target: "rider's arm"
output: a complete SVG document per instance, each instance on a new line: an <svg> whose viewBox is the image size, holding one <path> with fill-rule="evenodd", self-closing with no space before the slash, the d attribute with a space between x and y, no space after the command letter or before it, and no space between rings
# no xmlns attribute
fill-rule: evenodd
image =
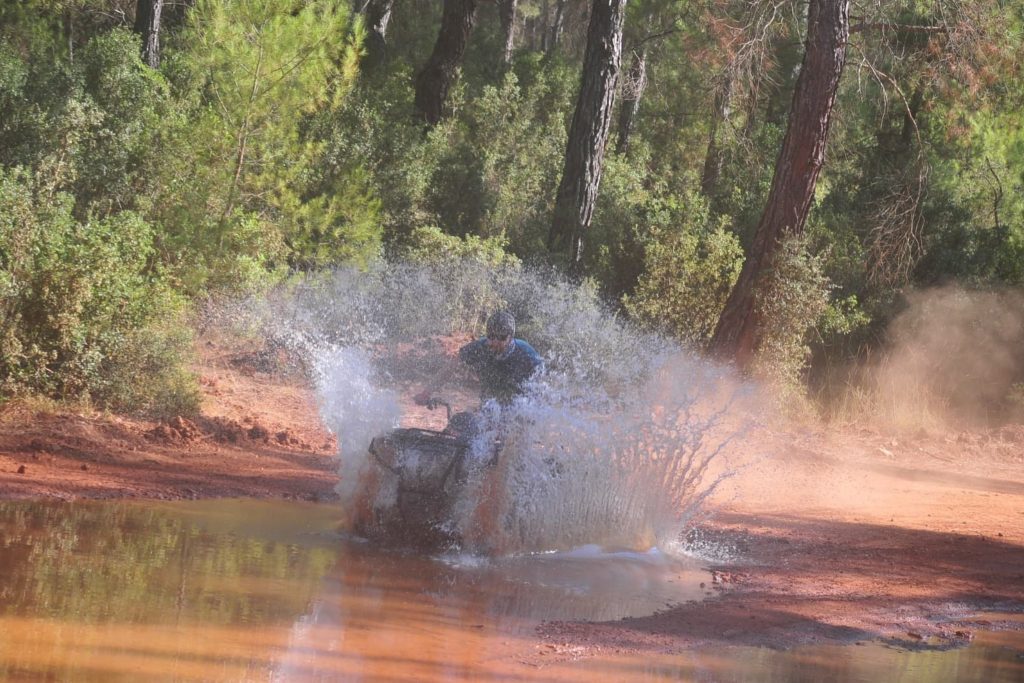
<svg viewBox="0 0 1024 683"><path fill-rule="evenodd" d="M463 346L458 353L458 361L449 359L444 366L425 386L423 390L415 395L413 400L423 405L432 398L448 383L457 372L463 363L472 365L475 345L479 345L479 341L474 341Z"/></svg>
<svg viewBox="0 0 1024 683"><path fill-rule="evenodd" d="M449 361L425 386L423 390L418 393L414 396L414 401L420 404L424 404L432 398L449 382L456 371L458 367L456 363Z"/></svg>
<svg viewBox="0 0 1024 683"><path fill-rule="evenodd" d="M528 343L521 340L517 340L517 344L523 353L526 360L525 364L523 381L534 378L545 371L546 366L542 356Z"/></svg>

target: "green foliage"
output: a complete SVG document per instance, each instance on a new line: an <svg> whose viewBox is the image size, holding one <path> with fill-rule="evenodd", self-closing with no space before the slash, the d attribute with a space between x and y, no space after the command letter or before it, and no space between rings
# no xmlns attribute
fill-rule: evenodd
<svg viewBox="0 0 1024 683"><path fill-rule="evenodd" d="M324 163L331 167L343 168L355 166L365 169L381 205L381 221L386 242L402 242L415 226L436 224L435 220L426 209L425 197L445 143L443 136L434 133L424 139L422 129L409 114L413 109L411 82L412 74L408 69L397 66L393 70L374 79L365 79L339 109L320 119L321 135L325 141Z"/></svg>
<svg viewBox="0 0 1024 683"><path fill-rule="evenodd" d="M0 172L0 387L4 393L36 391L57 397L79 400L88 399L116 408L160 413L169 407L186 413L197 408L195 385L180 369L190 339L172 325L183 304L151 269L153 228L133 212L122 212L112 217L78 222L73 216L73 202L67 194L39 198L28 172Z"/></svg>
<svg viewBox="0 0 1024 683"><path fill-rule="evenodd" d="M667 332L680 340L699 347L710 340L721 311L742 267L743 253L737 238L722 227L708 229L706 212L698 204L691 217L691 221L674 230L655 228L646 235L644 260L645 268L634 294L624 297L624 304L631 317Z"/></svg>
<svg viewBox="0 0 1024 683"><path fill-rule="evenodd" d="M565 117L568 106L568 73L560 68L525 59L496 84L461 85L449 96L454 115L426 133L410 114L412 110L411 69L398 63L389 74L371 74L331 121L327 158L336 164L353 163L368 170L381 204L388 240L401 247L418 227L440 226L449 235L506 238L509 251L524 258L544 252L550 210L564 153ZM471 99L467 92L472 85L480 85Z"/></svg>
<svg viewBox="0 0 1024 683"><path fill-rule="evenodd" d="M915 274L920 281L935 282L951 278L974 285L1001 283L1015 285L1024 284L1024 178L1020 170L1024 165L1024 133L1021 129L1019 114L979 111L971 115L962 136L944 142L933 149L932 178L924 211L930 228L924 257Z"/></svg>
<svg viewBox="0 0 1024 683"><path fill-rule="evenodd" d="M372 64L359 62L365 30L338 0L202 0L166 15L159 71L141 64L128 0L21 0L0 4L0 158L5 204L2 275L5 386L142 406L173 403L169 398L136 395L151 374L174 377L180 299L265 291L295 271L316 273L348 263L373 274L382 252L445 268L452 319L477 324L481 308L502 300L503 283L472 288L492 266L511 277L520 263L548 263L546 240L579 78L586 22L570 11L558 49L548 50L540 28L551 24L555 3L522 0L512 66L499 59L503 38L493 5L481 6L459 79L447 103L452 116L427 132L414 117L412 84L436 37L441 5L395 10L384 55ZM803 247L788 247L767 282L761 315L768 321L760 361L766 373L792 385L801 375L810 344L817 364L846 362L882 337L902 288L958 280L981 288L1024 283L1024 137L1020 114L1024 100L1017 49L1024 24L1019 6L972 3L940 35L913 31L858 32L851 45L875 68L845 74ZM583 260L589 289L624 305L630 316L698 346L708 338L763 210L802 53L800 12L752 17L743 3L702 5L671 0L645 0L629 5L624 48L646 48L649 75L627 154L608 153ZM865 20L936 25L939 5L909 1L878 5ZM119 314L99 304L99 291L130 300L144 290L168 306L133 304ZM699 187L712 133L723 164L714 186ZM714 94L728 68L734 68L729 106L715 110ZM733 27L756 28L758 40L738 51ZM410 275L387 290L397 296L423 278ZM130 364L149 350L165 360ZM412 300L401 315L423 314ZM820 338L808 339L805 331L817 323Z"/></svg>
<svg viewBox="0 0 1024 683"><path fill-rule="evenodd" d="M162 123L170 107L169 92L162 78L139 63L137 38L127 30L119 29L93 37L81 50L73 65L45 58L40 45L23 55L8 47L0 47L0 163L8 167L19 165L31 168L46 192L70 192L75 198L75 214L80 218L90 213L108 214L118 210L144 208L147 195L153 190L152 176Z"/></svg>
<svg viewBox="0 0 1024 683"><path fill-rule="evenodd" d="M856 296L852 295L842 299L836 299L829 301L818 323L818 331L823 335L848 335L853 333L870 322L871 318L861 307Z"/></svg>
<svg viewBox="0 0 1024 683"><path fill-rule="evenodd" d="M750 244L768 196L774 172L773 164L783 139L785 128L773 122L763 122L752 135L751 139L743 140L732 138L723 141L725 162L716 190L709 199L712 213L727 218L744 245ZM826 182L827 178L818 181Z"/></svg>
<svg viewBox="0 0 1024 683"><path fill-rule="evenodd" d="M239 0L232 2L199 2L192 10L175 71L179 89L199 95L191 121L180 130L178 157L163 169L165 194L158 199L155 213L169 231L162 248L176 266L185 291L196 292L205 286L235 283L238 290L260 285L262 273L279 267L314 268L343 260L371 258L380 248L379 203L359 167L326 160L324 142L317 137L316 119L336 109L354 85L361 33L350 34L348 16L341 4L324 0L291 7L263 0Z"/></svg>
<svg viewBox="0 0 1024 683"><path fill-rule="evenodd" d="M396 316L393 329L404 335L411 328L430 327L422 322L409 322L425 316L446 333L476 329L484 312L503 308L506 304L500 293L502 283L517 276L521 267L520 259L506 251L507 241L502 237L480 238L474 235L460 237L449 235L433 226L415 228L400 255L406 263L400 268L392 269L385 265L386 289L393 291L392 301L412 308ZM409 290L425 295L429 292L436 293L436 306L424 308L419 297L409 298Z"/></svg>
<svg viewBox="0 0 1024 683"><path fill-rule="evenodd" d="M755 302L755 314L762 323L761 334L757 344L753 366L755 372L773 383L782 393L783 400L803 396L802 377L810 357L809 336L828 309L831 285L823 270L823 256L809 254L807 237L790 235L783 239L770 270L758 285Z"/></svg>
<svg viewBox="0 0 1024 683"><path fill-rule="evenodd" d="M291 268L318 268L338 261L371 259L380 249L380 204L365 172L357 164L327 159L317 119L336 111L356 81L361 30L351 30L343 4L326 1L284 6L279 3L240 0L231 3L205 2L189 10L189 27L174 36L165 32L164 74L140 63L138 35L114 25L88 1L59 6L31 1L0 12L0 81L0 172L4 182L2 250L3 334L4 355L0 372L5 392L33 390L60 397L92 400L108 406L153 412L190 412L197 404L194 381L183 369L190 343L181 319L186 296L264 288Z"/></svg>
<svg viewBox="0 0 1024 683"><path fill-rule="evenodd" d="M684 221L681 202L660 183L652 182L646 171L642 153L635 150L634 159L627 159L614 155L607 155L600 194L596 203L590 232L584 254L589 273L600 283L610 299L617 299L624 293L632 291L643 268L643 242L645 234L663 230L668 230Z"/></svg>
<svg viewBox="0 0 1024 683"><path fill-rule="evenodd" d="M445 169L453 166L473 169L473 182L480 190L475 193L466 193L455 184L449 174L436 177L433 201L441 218L475 216L475 222L463 225L463 231L486 236L507 235L513 253L524 255L542 252L546 241L550 213L561 167L565 134L562 119L568 103L554 88L558 85L557 75L543 72L533 74L529 88L522 88L516 75L510 71L498 86L484 88L479 97L467 106L451 145L453 158L446 159L440 166ZM451 206L451 199L464 203Z"/></svg>
<svg viewBox="0 0 1024 683"><path fill-rule="evenodd" d="M440 159L427 198L428 206L439 219L457 233L490 236L506 235L513 252L523 255L542 253L546 239L549 217L562 160L565 132L562 121L567 101L551 89L558 82L542 71L532 75L529 91L521 88L517 76L510 71L499 86L484 88L479 97L467 104L462 114L450 129L446 154ZM467 175L461 178L449 172L451 168L462 168Z"/></svg>
<svg viewBox="0 0 1024 683"><path fill-rule="evenodd" d="M438 228L432 226L416 228L413 232L403 254L410 261L420 263L440 263L470 259L495 268L512 267L518 266L520 260L506 251L506 241L500 237L480 238L474 235L469 235L463 238L447 235Z"/></svg>
<svg viewBox="0 0 1024 683"><path fill-rule="evenodd" d="M146 198L153 189L153 177L159 158L153 151L160 148L161 128L172 106L169 89L160 74L140 64L138 57L138 37L127 29L118 29L95 37L82 49L75 62L83 109L93 117L93 125L80 132L81 138L71 153L76 180L72 188L81 216L86 212L109 214L125 208L146 208Z"/></svg>

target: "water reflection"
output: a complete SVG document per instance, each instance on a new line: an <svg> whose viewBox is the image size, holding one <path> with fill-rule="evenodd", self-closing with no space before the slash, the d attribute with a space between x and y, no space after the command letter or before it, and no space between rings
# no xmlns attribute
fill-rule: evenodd
<svg viewBox="0 0 1024 683"><path fill-rule="evenodd" d="M351 676L397 667L406 675L471 675L479 670L480 654L521 638L532 643L533 626L543 618L609 619L646 614L670 604L699 597L703 572L656 553L612 555L591 550L564 555L485 561L471 557L432 557L381 551L335 533L341 511L330 506L243 501L164 504L114 503L0 503L0 633L0 677L105 680L118 677L177 680L257 680Z"/></svg>
<svg viewBox="0 0 1024 683"><path fill-rule="evenodd" d="M610 555L591 549L569 554L490 561L469 557L432 558L378 550L335 533L340 513L336 508L306 504L220 501L170 504L91 503L61 504L0 503L0 680L150 681L523 680L704 680L977 681L1024 680L1021 634L985 634L968 650L942 653L904 653L879 646L805 649L783 652L744 648L671 654L611 655L534 667L520 662L537 651L533 630L539 619L609 619L649 613L670 603L702 597L703 572L655 553Z"/></svg>
<svg viewBox="0 0 1024 683"><path fill-rule="evenodd" d="M310 505L304 509L312 517L293 519L287 536L274 535L281 522L258 508L242 506L232 514L242 525L218 516L213 508L107 503L0 503L0 634L0 678L79 680L110 680L122 676L209 680L211 671L224 670L230 680L247 671L252 650L283 641L287 629L253 630L247 627L289 623L309 605L328 570L336 564L337 550L323 543L303 543L303 530L327 519ZM256 535L244 532L247 524L265 525L269 533Z"/></svg>

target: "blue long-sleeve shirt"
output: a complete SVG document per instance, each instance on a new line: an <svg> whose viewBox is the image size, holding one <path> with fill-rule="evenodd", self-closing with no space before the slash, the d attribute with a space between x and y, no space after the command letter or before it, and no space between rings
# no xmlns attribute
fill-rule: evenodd
<svg viewBox="0 0 1024 683"><path fill-rule="evenodd" d="M481 338L464 345L459 351L459 358L478 373L481 384L482 399L494 398L503 403L507 403L524 391L526 382L536 373L542 371L544 366L543 360L530 344L520 339L514 339L510 351L497 358L488 347L486 338Z"/></svg>

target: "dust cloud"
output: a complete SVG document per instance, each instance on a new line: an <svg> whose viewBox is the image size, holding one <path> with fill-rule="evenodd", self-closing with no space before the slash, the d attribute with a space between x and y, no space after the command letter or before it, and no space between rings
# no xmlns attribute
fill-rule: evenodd
<svg viewBox="0 0 1024 683"><path fill-rule="evenodd" d="M899 427L986 426L1024 417L1024 294L1016 291L969 291L956 285L913 292L907 295L907 308L893 320L887 331L885 348L878 359L872 363L868 377L877 416L883 422Z"/></svg>

